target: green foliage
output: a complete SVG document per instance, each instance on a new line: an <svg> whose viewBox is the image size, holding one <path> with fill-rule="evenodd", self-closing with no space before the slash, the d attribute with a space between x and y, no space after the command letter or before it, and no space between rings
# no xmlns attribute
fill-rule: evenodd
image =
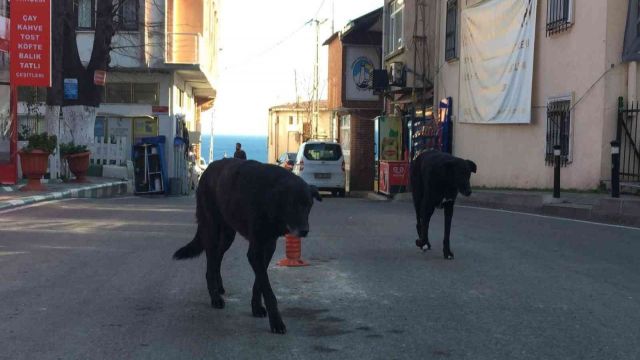
<svg viewBox="0 0 640 360"><path fill-rule="evenodd" d="M60 146L60 152L62 156L70 155L75 154L86 152L88 151L88 149L86 145L77 145L73 143L75 142L71 142L67 143L61 143Z"/></svg>
<svg viewBox="0 0 640 360"><path fill-rule="evenodd" d="M46 132L41 134L31 134L27 139L29 144L22 151L29 152L35 150L39 150L50 153L54 153L56 148L57 142L57 137L54 135L49 135Z"/></svg>

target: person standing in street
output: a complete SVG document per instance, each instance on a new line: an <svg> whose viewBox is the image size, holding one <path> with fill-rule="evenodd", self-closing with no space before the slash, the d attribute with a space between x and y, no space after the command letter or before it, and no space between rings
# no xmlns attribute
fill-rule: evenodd
<svg viewBox="0 0 640 360"><path fill-rule="evenodd" d="M241 145L240 143L236 143L236 150L234 154L234 158L242 159L245 160L247 159L245 151L241 149Z"/></svg>

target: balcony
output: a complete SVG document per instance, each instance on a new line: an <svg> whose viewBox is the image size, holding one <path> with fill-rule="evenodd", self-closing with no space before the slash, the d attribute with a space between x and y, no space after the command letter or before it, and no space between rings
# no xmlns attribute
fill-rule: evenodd
<svg viewBox="0 0 640 360"><path fill-rule="evenodd" d="M191 83L197 91L197 96L210 97L216 96L213 87L213 83L215 60L215 50L206 46L203 36L199 33L177 32L171 33L166 33L165 54L165 63L176 69L177 73L187 81Z"/></svg>
<svg viewBox="0 0 640 360"><path fill-rule="evenodd" d="M165 59L167 64L182 64L195 65L200 64L200 45L202 42L202 35L195 33L166 33Z"/></svg>

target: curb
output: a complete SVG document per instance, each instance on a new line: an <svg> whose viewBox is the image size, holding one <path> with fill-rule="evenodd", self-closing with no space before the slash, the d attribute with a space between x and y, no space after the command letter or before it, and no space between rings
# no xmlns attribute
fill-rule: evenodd
<svg viewBox="0 0 640 360"><path fill-rule="evenodd" d="M48 193L43 195L36 195L13 200L8 200L0 203L0 211L16 208L37 203L50 201L69 198L97 198L114 197L120 195L124 195L128 193L127 181L118 181L116 182L112 182L92 185L61 191Z"/></svg>
<svg viewBox="0 0 640 360"><path fill-rule="evenodd" d="M640 227L640 198L609 198L605 197L595 198L588 205L578 202L572 202L568 199L553 199L549 194L506 191L502 192L486 191L474 191L470 197L458 196L456 205L470 206L552 216L578 220L602 222L612 224ZM395 194L392 201L407 202L412 200L410 193ZM372 196L380 196L371 192L369 198L373 200Z"/></svg>

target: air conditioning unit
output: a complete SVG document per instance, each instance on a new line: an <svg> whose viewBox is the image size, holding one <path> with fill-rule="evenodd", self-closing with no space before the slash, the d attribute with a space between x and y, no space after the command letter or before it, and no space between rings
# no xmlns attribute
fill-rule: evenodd
<svg viewBox="0 0 640 360"><path fill-rule="evenodd" d="M388 71L389 75L389 85L394 86L404 87L406 84L404 64L401 62L394 62L390 64Z"/></svg>

